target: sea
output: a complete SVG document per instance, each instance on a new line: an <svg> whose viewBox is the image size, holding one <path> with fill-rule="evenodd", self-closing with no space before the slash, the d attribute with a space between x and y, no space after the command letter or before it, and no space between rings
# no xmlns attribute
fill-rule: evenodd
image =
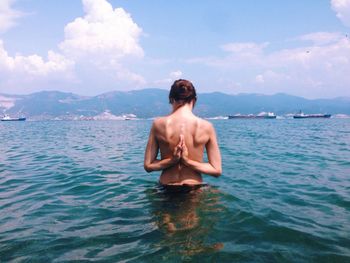
<svg viewBox="0 0 350 263"><path fill-rule="evenodd" d="M187 193L167 193L158 184L159 172L146 173L143 168L144 151L152 121L148 120L114 121L46 121L0 122L0 262L249 262L350 262L350 119L277 119L271 120L211 120L216 130L223 161L223 174L218 179L204 174L204 180L209 186Z"/></svg>

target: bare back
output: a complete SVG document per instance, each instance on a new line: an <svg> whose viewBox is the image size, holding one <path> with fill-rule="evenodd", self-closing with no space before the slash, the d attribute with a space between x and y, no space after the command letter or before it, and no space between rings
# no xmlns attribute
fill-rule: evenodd
<svg viewBox="0 0 350 263"><path fill-rule="evenodd" d="M205 148L210 139L210 132L212 128L210 123L197 117L193 114L179 110L168 116L159 118L154 123L154 134L159 146L159 148L161 155L161 160L172 156L174 149L179 142L181 134L183 136L188 149L189 158L198 162L203 162L204 147ZM163 170L160 179L160 184L194 184L202 182L202 177L200 173L190 168L179 162L173 166Z"/></svg>
<svg viewBox="0 0 350 263"><path fill-rule="evenodd" d="M195 116L192 111L197 99L195 88L191 82L183 79L180 79L175 81L170 90L169 95L169 101L172 106L172 112L170 115L156 119L153 123L150 133L145 152L144 163L144 168L146 172L162 171L160 178L160 183L164 185L179 185L182 187L186 185L195 185L196 188L202 181L202 174L207 174L218 178L222 173L221 156L214 128L211 123ZM206 149L208 161L203 163L203 157L204 149ZM161 158L157 157L160 150Z"/></svg>

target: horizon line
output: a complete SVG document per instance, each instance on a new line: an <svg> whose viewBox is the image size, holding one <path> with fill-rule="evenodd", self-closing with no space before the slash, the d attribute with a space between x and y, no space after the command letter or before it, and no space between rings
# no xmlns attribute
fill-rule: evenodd
<svg viewBox="0 0 350 263"><path fill-rule="evenodd" d="M0 95L5 96L27 96L40 93L46 93L44 92L50 93L50 92L54 93L55 92L75 95L83 97L87 97L91 98L100 96L105 94L118 92L121 93L135 92L147 90L156 90L169 91L169 89L159 88L141 88L143 89L121 90L113 90L104 92L94 95L83 95L78 93L70 92L72 91L50 90L45 90L37 91L25 94L16 94L6 93L0 92ZM308 98L298 95L294 95L282 92L278 92L273 94L253 93L235 93L237 94L232 93L232 94L219 91L212 91L210 92L198 92L198 94L207 94L218 93L223 94L229 96L253 95L262 96L267 96L286 95L291 97L295 97L302 98L308 100L320 100L327 99L325 100L342 99L349 99L350 101L350 97L346 96L340 96L329 98L331 97L325 98L326 97L320 98Z"/></svg>

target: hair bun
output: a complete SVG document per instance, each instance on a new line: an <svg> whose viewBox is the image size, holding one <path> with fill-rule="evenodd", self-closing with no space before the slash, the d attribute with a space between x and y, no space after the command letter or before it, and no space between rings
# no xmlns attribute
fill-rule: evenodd
<svg viewBox="0 0 350 263"><path fill-rule="evenodd" d="M188 103L194 99L196 99L196 91L193 85L190 81L182 79L179 79L174 82L171 88L169 95L169 101L171 104L174 100L177 101L181 101L185 103Z"/></svg>

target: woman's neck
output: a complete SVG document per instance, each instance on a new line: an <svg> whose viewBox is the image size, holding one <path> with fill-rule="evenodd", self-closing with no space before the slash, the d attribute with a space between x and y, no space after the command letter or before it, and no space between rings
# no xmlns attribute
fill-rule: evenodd
<svg viewBox="0 0 350 263"><path fill-rule="evenodd" d="M176 104L178 105L173 104L173 108L172 113L176 113L174 112L181 113L187 113L191 112L192 114L192 110L193 108L192 103L186 103L184 104Z"/></svg>

